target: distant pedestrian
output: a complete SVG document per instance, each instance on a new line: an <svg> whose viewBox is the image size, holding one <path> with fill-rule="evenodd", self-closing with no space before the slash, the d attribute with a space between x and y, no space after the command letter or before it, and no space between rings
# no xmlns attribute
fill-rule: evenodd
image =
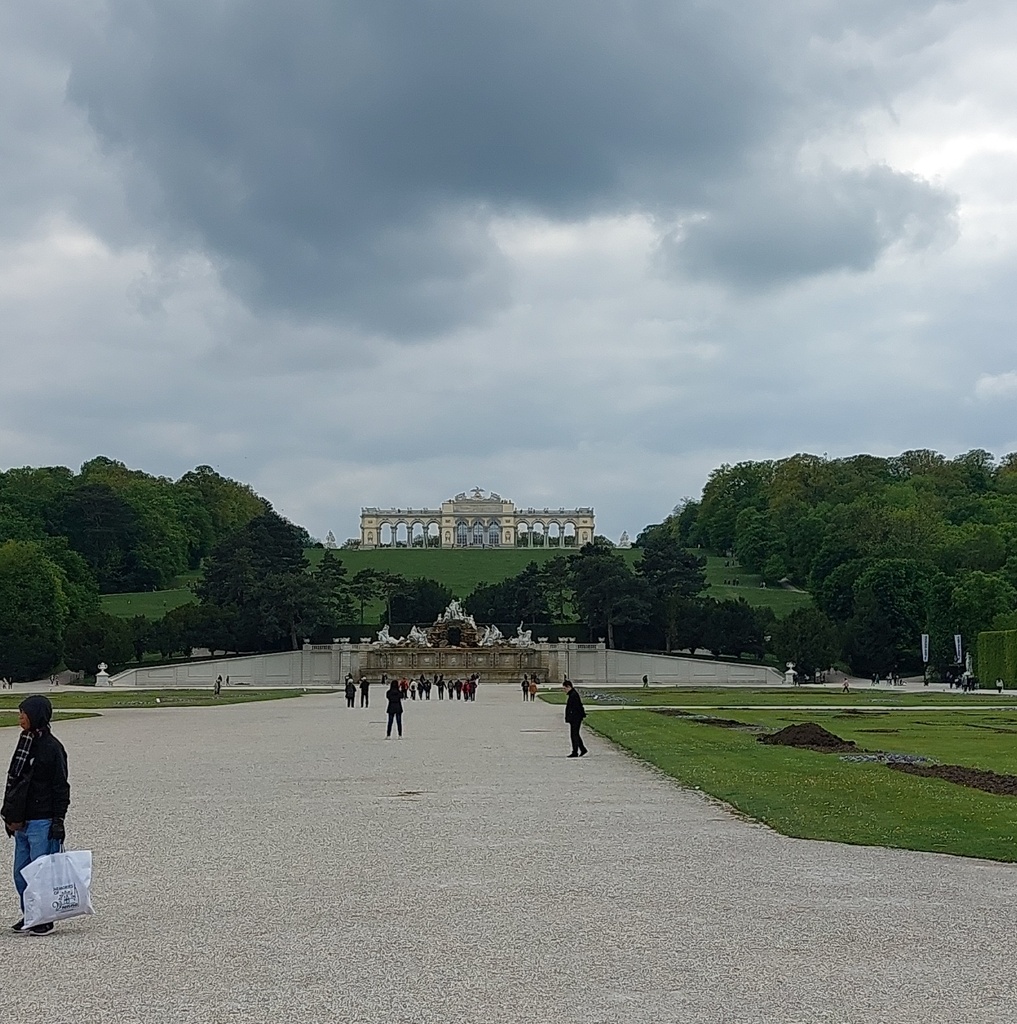
<svg viewBox="0 0 1017 1024"><path fill-rule="evenodd" d="M572 750L568 757L573 758L582 757L588 752L580 735L581 724L586 715L585 709L579 694L570 681L566 680L563 684L563 688L568 695L565 711L565 721L569 724Z"/></svg>
<svg viewBox="0 0 1017 1024"><path fill-rule="evenodd" d="M438 699L443 701L445 692L445 681L442 675L437 681Z"/></svg>
<svg viewBox="0 0 1017 1024"><path fill-rule="evenodd" d="M356 686L353 680L352 676L348 676L345 685L345 694L347 707L352 708L355 706Z"/></svg>
<svg viewBox="0 0 1017 1024"><path fill-rule="evenodd" d="M644 674L642 678L642 684L643 688L649 688L649 682L648 675Z"/></svg>
<svg viewBox="0 0 1017 1024"><path fill-rule="evenodd" d="M1003 679L1001 677L997 677L996 682L996 686L998 693L1002 694L1004 683Z"/></svg>
<svg viewBox="0 0 1017 1024"><path fill-rule="evenodd" d="M386 738L391 736L393 721L397 725L398 736L402 738L402 710L403 692L397 681L394 680L386 693L387 701L387 723Z"/></svg>
<svg viewBox="0 0 1017 1024"><path fill-rule="evenodd" d="M524 703L528 698L529 688L530 684L528 676L524 674L521 684L522 696Z"/></svg>
<svg viewBox="0 0 1017 1024"><path fill-rule="evenodd" d="M538 691L538 686L535 675L530 680L528 690L528 695L531 702L535 701L535 698Z"/></svg>
<svg viewBox="0 0 1017 1024"><path fill-rule="evenodd" d="M217 699L220 695L223 683L222 676L218 675L216 678L213 689L213 694Z"/></svg>
<svg viewBox="0 0 1017 1024"><path fill-rule="evenodd" d="M360 683L360 707L363 708L369 707L369 696L370 682L367 677L362 677Z"/></svg>

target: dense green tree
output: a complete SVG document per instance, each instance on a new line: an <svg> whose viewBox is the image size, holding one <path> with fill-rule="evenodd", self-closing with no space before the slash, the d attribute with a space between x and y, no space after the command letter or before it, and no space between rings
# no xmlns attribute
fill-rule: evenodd
<svg viewBox="0 0 1017 1024"><path fill-rule="evenodd" d="M895 670L914 669L920 664L920 636L926 624L930 589L934 575L928 568L911 559L884 559L874 563L857 578L854 585L854 612L847 626L847 656L854 670L866 675L873 672L883 675Z"/></svg>
<svg viewBox="0 0 1017 1024"><path fill-rule="evenodd" d="M350 622L354 614L353 596L351 592L351 582L347 577L346 567L332 549L326 549L314 573L319 585L328 623L331 627Z"/></svg>
<svg viewBox="0 0 1017 1024"><path fill-rule="evenodd" d="M641 554L636 566L637 573L645 579L651 591L659 600L664 601L673 596L692 597L702 592L706 586L705 564L707 559L688 552L674 532L661 523L647 528L636 538Z"/></svg>
<svg viewBox="0 0 1017 1024"><path fill-rule="evenodd" d="M64 640L64 661L68 668L94 675L100 662L105 663L111 675L119 671L133 659L135 653L132 626L130 621L97 610L84 618L71 621L66 630Z"/></svg>
<svg viewBox="0 0 1017 1024"><path fill-rule="evenodd" d="M466 609L485 622L513 622L518 620L534 623L546 623L551 621L551 614L546 597L547 575L536 562L530 562L520 573L497 583L476 588L465 600ZM554 563L568 565L564 556L550 560Z"/></svg>
<svg viewBox="0 0 1017 1024"><path fill-rule="evenodd" d="M416 578L403 581L402 585L393 594L391 600L391 622L420 625L433 623L454 598L453 592L446 586L433 580L424 578Z"/></svg>
<svg viewBox="0 0 1017 1024"><path fill-rule="evenodd" d="M64 577L60 568L46 556L41 545L19 541L8 541L0 546L0 675L16 680L29 680L47 675L57 667L63 652L64 631L69 615L69 604L64 587Z"/></svg>
<svg viewBox="0 0 1017 1024"><path fill-rule="evenodd" d="M771 625L771 646L781 667L789 662L794 664L797 671L807 677L813 676L816 671L830 668L840 655L840 644L836 627L819 609L811 607L801 607Z"/></svg>
<svg viewBox="0 0 1017 1024"><path fill-rule="evenodd" d="M364 568L355 573L349 585L349 589L352 599L357 602L359 609L359 622L363 623L365 619L365 606L380 594L379 572L371 568Z"/></svg>
<svg viewBox="0 0 1017 1024"><path fill-rule="evenodd" d="M577 606L592 636L604 635L610 648L616 646L616 628L631 627L643 628L651 615L651 593L645 580L635 575L619 552L600 544L585 544L571 564Z"/></svg>

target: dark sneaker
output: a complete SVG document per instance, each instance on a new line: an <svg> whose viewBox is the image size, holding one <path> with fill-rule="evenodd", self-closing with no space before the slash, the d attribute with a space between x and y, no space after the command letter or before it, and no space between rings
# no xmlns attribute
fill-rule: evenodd
<svg viewBox="0 0 1017 1024"><path fill-rule="evenodd" d="M33 927L27 930L29 935L35 937L48 935L53 931L54 923L45 923Z"/></svg>
<svg viewBox="0 0 1017 1024"><path fill-rule="evenodd" d="M24 920L23 918L11 926L11 931L17 934L22 935L27 934L28 930L24 928Z"/></svg>

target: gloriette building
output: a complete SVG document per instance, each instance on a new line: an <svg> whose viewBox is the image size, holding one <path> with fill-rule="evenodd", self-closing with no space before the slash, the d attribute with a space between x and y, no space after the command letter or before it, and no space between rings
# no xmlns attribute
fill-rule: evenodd
<svg viewBox="0 0 1017 1024"><path fill-rule="evenodd" d="M399 547L472 548L525 547L580 547L592 541L595 533L594 509L590 507L564 508L517 508L514 503L495 493L476 488L468 493L462 492L441 504L440 508L362 508L361 517L360 548Z"/></svg>

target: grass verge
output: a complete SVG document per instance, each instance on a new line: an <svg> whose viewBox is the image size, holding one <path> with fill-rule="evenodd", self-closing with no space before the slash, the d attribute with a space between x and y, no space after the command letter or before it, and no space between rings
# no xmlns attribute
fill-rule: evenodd
<svg viewBox="0 0 1017 1024"><path fill-rule="evenodd" d="M107 689L92 691L44 691L56 709L65 708L83 709L201 706L213 706L299 697L306 693L328 693L334 691L326 689L252 689L231 687L216 698L209 689L123 690ZM0 710L16 709L26 695L22 693L10 693L0 696Z"/></svg>
<svg viewBox="0 0 1017 1024"><path fill-rule="evenodd" d="M55 712L53 722L66 721L75 719L101 717L97 714L88 712ZM19 717L17 711L0 711L0 728L11 727L15 727L19 725Z"/></svg>
<svg viewBox="0 0 1017 1024"><path fill-rule="evenodd" d="M993 795L937 779L920 778L891 770L881 764L846 762L835 755L760 744L753 733L696 723L647 711L604 711L586 719L592 729L664 771L685 787L699 789L788 836L863 845L874 845L1017 862L1017 798ZM942 761L1017 775L1017 713L965 713L924 717L918 712L888 713L874 721L870 714L782 712L725 713L736 720L775 730L793 722L814 721L867 749L924 754Z"/></svg>
<svg viewBox="0 0 1017 1024"><path fill-rule="evenodd" d="M1017 691L1004 691L1002 695L987 690L968 693L953 691L894 692L890 690L858 689L845 693L839 689L801 687L792 689L761 689L737 687L667 688L596 688L579 686L579 690L585 702L592 707L603 706L627 706L632 707L655 706L732 708L758 706L777 707L804 706L897 707L934 707L980 703L1017 706ZM550 690L541 693L542 699L553 704L564 704L567 696L560 690Z"/></svg>

